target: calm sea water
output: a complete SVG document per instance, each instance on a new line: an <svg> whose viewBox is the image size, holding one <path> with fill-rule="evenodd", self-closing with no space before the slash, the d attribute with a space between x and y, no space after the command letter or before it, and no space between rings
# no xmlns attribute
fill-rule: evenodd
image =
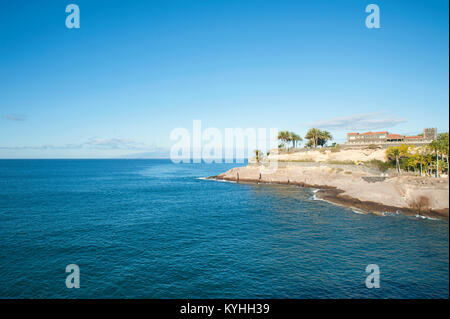
<svg viewBox="0 0 450 319"><path fill-rule="evenodd" d="M2 160L0 164L0 298L7 298L252 298L448 298L449 274L449 229L448 222L401 216L381 217L357 214L350 210L313 199L313 190L287 186L238 184L198 179L225 171L237 164L174 164L166 160ZM81 289L67 289L65 267L69 264L78 264L81 271ZM380 267L381 288L368 290L365 285L367 264L376 264Z"/></svg>

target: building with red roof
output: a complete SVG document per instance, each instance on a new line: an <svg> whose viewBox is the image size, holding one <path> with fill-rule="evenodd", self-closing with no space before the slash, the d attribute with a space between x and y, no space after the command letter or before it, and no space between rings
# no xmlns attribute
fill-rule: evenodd
<svg viewBox="0 0 450 319"><path fill-rule="evenodd" d="M397 143L426 143L431 141L437 138L437 132L436 128L426 128L423 135L409 136L398 134L390 134L388 131L370 132L359 133L355 132L347 133L347 144L374 144Z"/></svg>

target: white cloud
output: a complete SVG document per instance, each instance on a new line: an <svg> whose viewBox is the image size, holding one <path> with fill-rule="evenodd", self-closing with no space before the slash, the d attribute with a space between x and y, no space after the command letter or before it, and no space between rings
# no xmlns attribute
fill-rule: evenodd
<svg viewBox="0 0 450 319"><path fill-rule="evenodd" d="M406 122L405 120L396 118L392 116L381 113L368 113L364 114L358 114L353 116L334 118L326 120L312 122L307 125L313 127L317 127L322 129L351 130L365 130L384 129L395 126L395 125Z"/></svg>
<svg viewBox="0 0 450 319"><path fill-rule="evenodd" d="M26 116L17 114L4 114L6 115L2 115L2 118L6 120L13 121L24 121L26 120Z"/></svg>
<svg viewBox="0 0 450 319"><path fill-rule="evenodd" d="M23 150L27 149L34 150L46 150L53 149L51 150L86 149L113 150L138 150L147 151L152 150L155 148L144 144L136 142L130 139L110 138L92 138L87 141L83 143L79 144L74 144L54 145L50 144L34 146L0 146L0 149L7 150Z"/></svg>
<svg viewBox="0 0 450 319"><path fill-rule="evenodd" d="M83 147L91 148L108 149L130 149L128 150L137 149L145 149L146 147L144 144L136 142L130 139L108 138L93 138L83 144Z"/></svg>

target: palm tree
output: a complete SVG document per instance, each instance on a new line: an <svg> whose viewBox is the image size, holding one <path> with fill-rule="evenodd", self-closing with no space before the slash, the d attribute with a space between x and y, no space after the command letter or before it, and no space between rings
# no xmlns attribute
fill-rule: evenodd
<svg viewBox="0 0 450 319"><path fill-rule="evenodd" d="M428 146L430 150L435 152L436 162L436 171L435 176L436 178L439 177L439 173L438 172L439 168L439 164L438 151L440 148L440 144L441 144L439 140L435 140L431 142Z"/></svg>
<svg viewBox="0 0 450 319"><path fill-rule="evenodd" d="M295 148L297 147L297 143L303 141L303 139L298 135L292 132L290 132L291 136L291 140L293 144L294 149Z"/></svg>
<svg viewBox="0 0 450 319"><path fill-rule="evenodd" d="M412 156L414 167L414 172L416 172L416 168L420 165L420 167L422 166L421 161L421 155L417 153ZM422 168L420 171L420 175L422 175Z"/></svg>
<svg viewBox="0 0 450 319"><path fill-rule="evenodd" d="M324 131L320 131L318 142L318 144L322 146L323 147L328 141L333 139L331 133L325 130Z"/></svg>
<svg viewBox="0 0 450 319"><path fill-rule="evenodd" d="M449 162L448 160L449 150L449 133L447 132L445 133L440 133L438 136L439 146L439 150L441 154L441 157L443 157L443 160L446 160L448 166Z"/></svg>
<svg viewBox="0 0 450 319"><path fill-rule="evenodd" d="M285 131L286 139L286 143L288 147L289 150L290 147L289 146L292 141L293 137L293 133L288 131Z"/></svg>
<svg viewBox="0 0 450 319"><path fill-rule="evenodd" d="M417 158L418 163L420 166L420 175L423 176L423 166L427 164L426 157L425 158L426 153L426 149L424 147L420 147L417 152L417 154L418 160Z"/></svg>
<svg viewBox="0 0 450 319"><path fill-rule="evenodd" d="M310 128L305 136L305 138L311 141L314 148L317 148L319 137L321 132L320 129L316 128Z"/></svg>
<svg viewBox="0 0 450 319"><path fill-rule="evenodd" d="M396 165L396 169L399 174L400 172L400 159L408 155L408 151L410 146L405 144L403 144L398 147L392 147L392 146L387 149L386 153L389 159L390 158L395 158Z"/></svg>
<svg viewBox="0 0 450 319"><path fill-rule="evenodd" d="M278 140L282 141L280 146L279 144L279 148L285 148L287 145L288 149L291 142L294 149L297 145L297 143L303 140L301 137L293 132L287 131L282 131L278 132Z"/></svg>
<svg viewBox="0 0 450 319"><path fill-rule="evenodd" d="M411 146L407 144L402 144L399 146L400 154L400 158L406 158L404 157L408 158L411 154L409 152Z"/></svg>
<svg viewBox="0 0 450 319"><path fill-rule="evenodd" d="M288 142L289 138L289 132L285 131L282 131L278 132L278 141L279 139L282 143L283 147L285 147L285 144Z"/></svg>
<svg viewBox="0 0 450 319"><path fill-rule="evenodd" d="M433 155L429 153L427 153L425 159L426 162L427 176L431 176L433 167Z"/></svg>
<svg viewBox="0 0 450 319"><path fill-rule="evenodd" d="M418 163L418 156L415 154L407 158L406 164L407 168L407 171L413 170L414 174L415 173L416 167Z"/></svg>
<svg viewBox="0 0 450 319"><path fill-rule="evenodd" d="M255 159L257 163L259 163L263 155L262 151L258 150L256 150L254 151L255 155Z"/></svg>
<svg viewBox="0 0 450 319"><path fill-rule="evenodd" d="M398 173L400 172L399 167L399 163L400 151L398 147L389 147L386 152L388 158L395 158L396 166L396 170Z"/></svg>

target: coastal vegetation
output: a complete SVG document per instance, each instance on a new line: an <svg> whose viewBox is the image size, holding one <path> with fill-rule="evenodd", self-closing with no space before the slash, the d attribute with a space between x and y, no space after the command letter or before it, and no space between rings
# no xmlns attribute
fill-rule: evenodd
<svg viewBox="0 0 450 319"><path fill-rule="evenodd" d="M282 141L281 142L279 146L280 149L290 148L290 144L292 143L292 147L296 149L297 145L304 139L301 136L293 132L287 131L280 131L278 134L278 140Z"/></svg>
<svg viewBox="0 0 450 319"><path fill-rule="evenodd" d="M310 128L304 137L309 141L305 145L305 147L310 148L316 148L319 146L324 147L327 143L333 139L331 133L325 130L321 130L317 128ZM278 134L278 140L281 142L278 146L279 150L287 150L296 149L304 139L301 136L293 132L289 131L280 131ZM332 145L336 147L336 144Z"/></svg>
<svg viewBox="0 0 450 319"><path fill-rule="evenodd" d="M377 155L370 155L371 159L362 159L368 154L355 154L338 144L334 143L330 146L326 146L327 142L333 139L332 135L327 131L316 128L310 128L304 137L306 141L304 153L308 148L317 149L319 145L319 155L304 156L299 153L292 157L277 159L282 162L312 162L323 161L329 164L354 165L361 165L376 168L383 172L390 170L394 170L399 174L405 174L405 173L423 176L433 176L437 177L441 174L449 174L449 133L440 133L436 140L427 145L419 146L404 144L397 146L392 146L383 151L381 146L376 144L370 144L365 150L381 153ZM301 136L293 132L287 131L282 131L277 135L280 142L279 149L284 153L295 153L302 150L296 148L303 140ZM260 152L256 154L256 161L258 162L265 156ZM344 152L346 154L338 155L330 155L330 153Z"/></svg>
<svg viewBox="0 0 450 319"><path fill-rule="evenodd" d="M391 164L388 162L383 161L375 159L372 159L372 160L364 162L364 166L376 168L383 172L385 172L389 169L391 168Z"/></svg>
<svg viewBox="0 0 450 319"><path fill-rule="evenodd" d="M330 149L331 152L333 153L340 152L341 150L341 146L339 144L333 143L334 144Z"/></svg>
<svg viewBox="0 0 450 319"><path fill-rule="evenodd" d="M449 150L449 135L448 132L439 134L437 139L431 143L420 147L416 147L412 145L403 144L397 147L390 147L386 150L386 154L388 161L387 166L394 168L399 174L403 171L419 174L422 176L433 176L437 177L441 174L448 174L449 164L448 158Z"/></svg>
<svg viewBox="0 0 450 319"><path fill-rule="evenodd" d="M284 159L279 159L278 162L310 162L308 163L313 162L317 162L314 159L310 158L306 158L302 159L290 159L282 160Z"/></svg>
<svg viewBox="0 0 450 319"><path fill-rule="evenodd" d="M329 164L346 165L356 165L355 161L349 160L337 161L339 160L328 160L327 163Z"/></svg>
<svg viewBox="0 0 450 319"><path fill-rule="evenodd" d="M257 162L259 163L263 157L264 156L262 151L260 150L254 150L255 156L256 163Z"/></svg>
<svg viewBox="0 0 450 319"><path fill-rule="evenodd" d="M397 172L400 172L400 159L407 157L409 153L408 152L410 148L410 145L404 144L401 145L397 147L389 147L386 152L387 159L392 161L395 160L395 168Z"/></svg>
<svg viewBox="0 0 450 319"><path fill-rule="evenodd" d="M306 147L310 147L317 148L317 146L324 146L328 143L327 142L333 139L331 133L325 130L321 130L317 128L310 128L304 138L308 140L307 144L306 142Z"/></svg>

